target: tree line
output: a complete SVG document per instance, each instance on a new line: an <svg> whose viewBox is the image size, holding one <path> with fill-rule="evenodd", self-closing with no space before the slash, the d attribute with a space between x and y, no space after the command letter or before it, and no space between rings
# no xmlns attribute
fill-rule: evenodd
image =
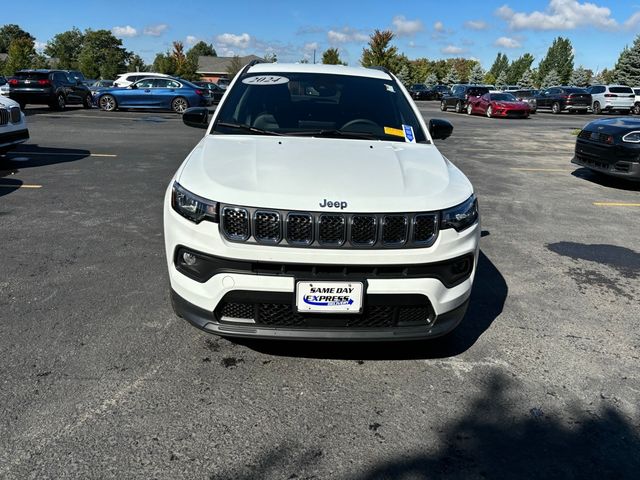
<svg viewBox="0 0 640 480"><path fill-rule="evenodd" d="M596 73L582 66L575 67L573 48L569 38L557 37L537 66L533 66L535 59L530 53L525 53L517 58L510 60L505 53L499 52L490 68L486 71L477 60L462 58L431 60L424 58L410 59L393 44L394 33L387 30L375 30L363 50L359 63L363 66L381 66L390 70L406 85L417 83L429 84L480 83L498 85L517 85L523 88L535 88L564 84L583 86L594 84L620 83L633 86L640 85L640 34L630 47L624 47L614 67ZM0 27L0 53L8 53L5 62L0 61L0 73L9 76L18 70L28 68L56 68L82 71L87 78L114 78L125 71L153 71L193 79L198 78L198 56L217 56L213 45L200 41L187 50L181 41L173 42L172 49L157 54L151 65L146 65L140 56L125 49L121 41L108 30L80 30L76 28L55 35L46 45L41 54L36 51L34 37L14 23ZM323 64L347 64L341 58L338 48L329 48L322 53ZM232 77L242 66L239 57L233 57L227 73ZM273 62L277 60L275 54L269 54L265 60Z"/></svg>

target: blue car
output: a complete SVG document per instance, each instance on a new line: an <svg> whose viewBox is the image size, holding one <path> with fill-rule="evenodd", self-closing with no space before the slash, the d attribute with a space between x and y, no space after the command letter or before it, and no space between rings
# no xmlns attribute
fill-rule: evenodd
<svg viewBox="0 0 640 480"><path fill-rule="evenodd" d="M185 80L174 78L144 78L124 88L118 87L103 89L94 97L98 107L105 111L114 111L119 108L128 109L156 109L171 110L182 115L188 107L205 107L211 105L211 98L208 91Z"/></svg>

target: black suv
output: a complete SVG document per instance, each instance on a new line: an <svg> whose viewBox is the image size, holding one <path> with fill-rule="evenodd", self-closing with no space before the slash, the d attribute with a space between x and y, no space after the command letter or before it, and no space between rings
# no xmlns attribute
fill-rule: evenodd
<svg viewBox="0 0 640 480"><path fill-rule="evenodd" d="M64 110L67 104L80 104L87 108L92 108L92 96L90 90L81 81L74 78L70 78L66 72L61 70L20 70L9 81L11 98L18 102L23 110L27 104L45 104L56 110Z"/></svg>
<svg viewBox="0 0 640 480"><path fill-rule="evenodd" d="M448 107L454 107L455 113L462 113L466 112L468 99L471 97L478 97L490 92L489 91L489 87L478 85L469 85L462 84L454 86L450 95L443 95L441 101L440 108L442 111L446 111Z"/></svg>
<svg viewBox="0 0 640 480"><path fill-rule="evenodd" d="M550 87L540 91L536 98L538 110L543 109L550 109L552 113L557 114L564 110L571 112L587 113L591 105L592 98L586 89L582 88L574 87L558 86L560 87Z"/></svg>

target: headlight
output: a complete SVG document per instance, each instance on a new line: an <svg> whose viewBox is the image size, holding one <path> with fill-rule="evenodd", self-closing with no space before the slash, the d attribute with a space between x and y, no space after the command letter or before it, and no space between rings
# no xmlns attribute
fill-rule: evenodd
<svg viewBox="0 0 640 480"><path fill-rule="evenodd" d="M632 143L640 143L640 131L635 131L627 134L622 137L623 142Z"/></svg>
<svg viewBox="0 0 640 480"><path fill-rule="evenodd" d="M217 223L219 218L218 212L219 208L218 202L211 201L198 196L186 190L176 182L174 182L171 201L172 206L175 211L186 218L196 223L198 223L205 219Z"/></svg>
<svg viewBox="0 0 640 480"><path fill-rule="evenodd" d="M477 222L479 216L477 200L474 194L461 204L457 206L442 212L441 229L453 228L459 232L471 226Z"/></svg>

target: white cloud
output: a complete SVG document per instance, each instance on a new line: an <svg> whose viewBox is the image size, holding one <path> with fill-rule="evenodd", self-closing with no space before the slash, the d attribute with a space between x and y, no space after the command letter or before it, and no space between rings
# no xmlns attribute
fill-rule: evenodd
<svg viewBox="0 0 640 480"><path fill-rule="evenodd" d="M41 52L43 51L47 44L47 42L41 42L37 40L34 43L34 47L36 51Z"/></svg>
<svg viewBox="0 0 640 480"><path fill-rule="evenodd" d="M440 49L441 53L448 55L456 55L461 54L465 52L465 49L462 48L457 46L451 45L447 45L447 46Z"/></svg>
<svg viewBox="0 0 640 480"><path fill-rule="evenodd" d="M436 21L433 26L433 29L437 32L441 33L445 31L445 29L444 24L440 21Z"/></svg>
<svg viewBox="0 0 640 480"><path fill-rule="evenodd" d="M195 44L199 41L197 37L192 35L188 35L185 40L187 45L191 46Z"/></svg>
<svg viewBox="0 0 640 480"><path fill-rule="evenodd" d="M611 9L587 2L581 3L576 0L550 0L545 12L535 11L528 13L515 11L506 4L494 11L496 15L506 21L509 27L514 30L570 30L582 27L589 26L601 29L614 29L619 24L611 16Z"/></svg>
<svg viewBox="0 0 640 480"><path fill-rule="evenodd" d="M307 52L312 52L319 49L319 45L318 42L309 42L311 43L306 43L303 48L304 51Z"/></svg>
<svg viewBox="0 0 640 480"><path fill-rule="evenodd" d="M470 20L464 23L465 27L466 27L473 30L484 30L488 28L488 24L485 22L481 20Z"/></svg>
<svg viewBox="0 0 640 480"><path fill-rule="evenodd" d="M494 46L501 47L509 49L514 49L521 48L521 44L518 40L508 37L503 36L499 38L494 42Z"/></svg>
<svg viewBox="0 0 640 480"><path fill-rule="evenodd" d="M138 31L130 25L124 26L116 26L111 29L112 33L117 37L130 38L138 36Z"/></svg>
<svg viewBox="0 0 640 480"><path fill-rule="evenodd" d="M624 24L625 28L630 29L634 29L640 25L640 12L636 12L627 19Z"/></svg>
<svg viewBox="0 0 640 480"><path fill-rule="evenodd" d="M339 44L355 42L362 42L370 40L368 36L356 30L346 27L341 30L342 31L331 30L327 32L327 38L330 44Z"/></svg>
<svg viewBox="0 0 640 480"><path fill-rule="evenodd" d="M399 36L412 36L421 31L424 30L424 26L421 20L408 20L404 15L398 15L393 18L392 23L395 33Z"/></svg>
<svg viewBox="0 0 640 480"><path fill-rule="evenodd" d="M145 27L143 31L144 35L157 37L162 35L164 32L168 30L169 26L167 24L161 23L163 24L150 25L146 27Z"/></svg>
<svg viewBox="0 0 640 480"><path fill-rule="evenodd" d="M234 47L240 49L244 49L248 47L251 40L251 36L247 33L243 33L240 35L229 33L224 33L217 36L216 39L219 44L224 47Z"/></svg>

